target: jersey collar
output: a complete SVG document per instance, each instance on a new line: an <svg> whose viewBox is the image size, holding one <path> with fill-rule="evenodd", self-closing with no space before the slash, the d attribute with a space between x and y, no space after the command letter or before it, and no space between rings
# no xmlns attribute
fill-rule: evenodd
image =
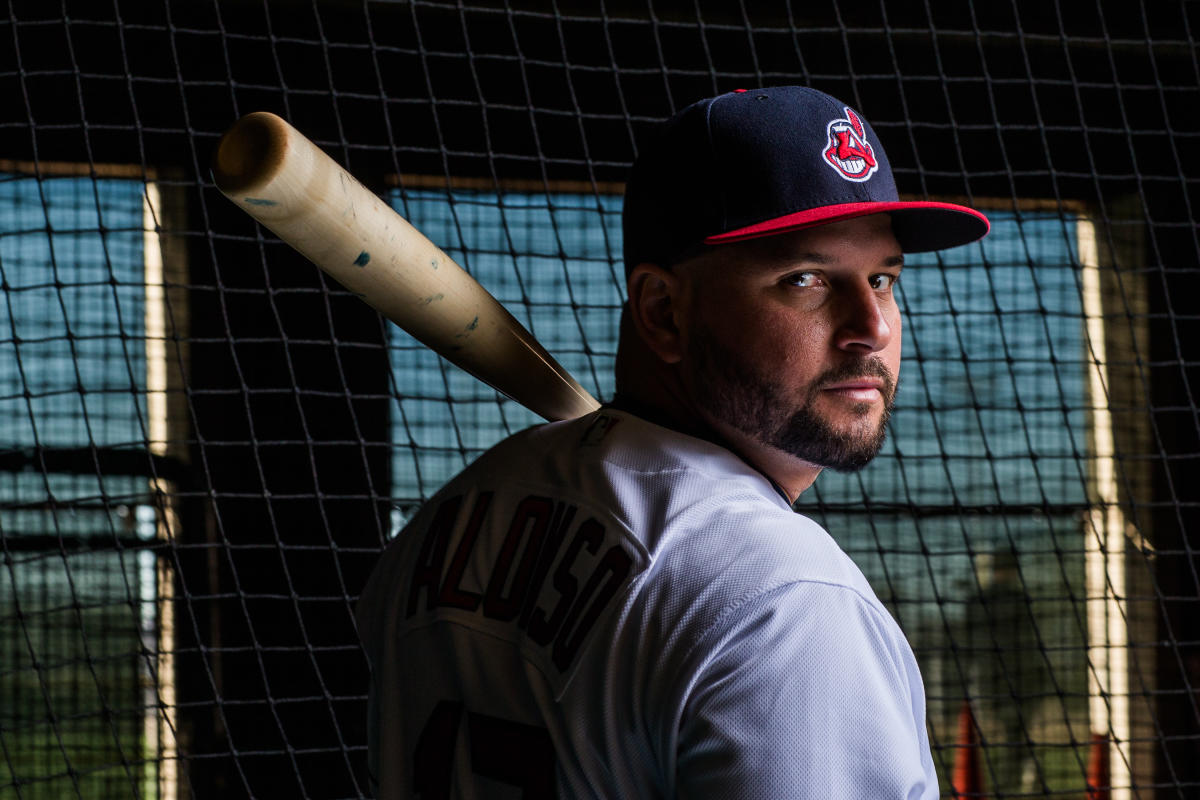
<svg viewBox="0 0 1200 800"><path fill-rule="evenodd" d="M708 442L729 452L765 479L790 508L793 505L784 490L775 480L742 457L726 440L710 427L702 424L694 426L680 426L677 421L655 408L619 394L608 403L603 404L603 408L622 412L667 429Z"/></svg>

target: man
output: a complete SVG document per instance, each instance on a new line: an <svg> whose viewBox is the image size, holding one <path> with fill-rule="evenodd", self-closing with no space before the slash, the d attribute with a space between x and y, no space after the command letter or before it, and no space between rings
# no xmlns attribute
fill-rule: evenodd
<svg viewBox="0 0 1200 800"><path fill-rule="evenodd" d="M668 122L638 156L627 188L624 221L629 300L623 320L614 403L585 418L527 429L494 447L435 496L388 549L359 602L359 627L372 667L370 764L381 797L935 798L939 792L925 731L923 689L910 647L859 571L822 529L790 508L823 468L858 469L881 447L900 365L900 317L893 291L905 253L961 244L986 234L986 218L958 205L899 202L887 159L872 130L852 109L815 89L780 87L730 93L693 104Z"/></svg>

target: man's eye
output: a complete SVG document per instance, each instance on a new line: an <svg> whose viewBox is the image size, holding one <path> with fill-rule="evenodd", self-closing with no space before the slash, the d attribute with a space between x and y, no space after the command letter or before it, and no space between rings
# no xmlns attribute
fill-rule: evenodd
<svg viewBox="0 0 1200 800"><path fill-rule="evenodd" d="M877 290L884 290L892 288L899 280L898 276L883 273L874 275L869 279L871 288Z"/></svg>
<svg viewBox="0 0 1200 800"><path fill-rule="evenodd" d="M809 288L818 285L820 279L816 272L800 272L789 275L784 279L786 283L801 288Z"/></svg>

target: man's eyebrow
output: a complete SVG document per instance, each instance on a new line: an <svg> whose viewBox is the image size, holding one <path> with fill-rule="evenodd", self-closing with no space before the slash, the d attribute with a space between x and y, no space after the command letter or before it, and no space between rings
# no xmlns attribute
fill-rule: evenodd
<svg viewBox="0 0 1200 800"><path fill-rule="evenodd" d="M826 265L834 263L836 259L828 254L813 251L811 252L805 252L788 254L788 260L798 263L812 263L822 265Z"/></svg>
<svg viewBox="0 0 1200 800"><path fill-rule="evenodd" d="M828 265L833 264L838 260L829 254L813 251L790 254L786 257L788 261L794 263L808 263L820 265ZM897 254L887 257L882 263L883 267L904 267L904 254Z"/></svg>

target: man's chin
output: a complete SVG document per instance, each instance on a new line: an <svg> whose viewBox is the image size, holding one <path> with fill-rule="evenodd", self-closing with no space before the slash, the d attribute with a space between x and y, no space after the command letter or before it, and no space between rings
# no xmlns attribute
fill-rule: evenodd
<svg viewBox="0 0 1200 800"><path fill-rule="evenodd" d="M884 405L879 402L863 402L848 405L829 411L810 409L802 416L793 417L788 426L816 428L824 436L844 439L849 447L858 447L862 443L872 441L881 436L890 415Z"/></svg>
<svg viewBox="0 0 1200 800"><path fill-rule="evenodd" d="M887 413L877 409L877 404L864 404L878 413L865 413L856 420L835 420L805 413L797 413L771 437L771 446L813 465L841 472L855 472L867 466L879 453L886 438Z"/></svg>
<svg viewBox="0 0 1200 800"><path fill-rule="evenodd" d="M860 423L868 416L874 425L887 413L887 405L879 393L875 392L875 398L868 400L853 400L835 396L829 397L822 393L820 402L809 404L809 413L818 415L831 426L850 425Z"/></svg>
<svg viewBox="0 0 1200 800"><path fill-rule="evenodd" d="M882 448L882 440L876 441L850 443L818 452L808 450L801 454L795 454L802 460L819 467L841 473L854 473L862 470L874 460Z"/></svg>

